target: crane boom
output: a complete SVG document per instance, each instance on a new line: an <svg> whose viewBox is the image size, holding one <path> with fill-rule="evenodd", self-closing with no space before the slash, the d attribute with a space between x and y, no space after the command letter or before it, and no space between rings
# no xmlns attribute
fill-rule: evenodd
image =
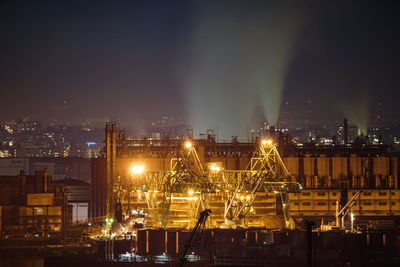
<svg viewBox="0 0 400 267"><path fill-rule="evenodd" d="M186 256L189 248L193 246L199 246L205 227L205 223L207 219L210 215L211 214L211 210L210 209L206 209L200 213L200 216L188 239L187 240L180 254L180 266L182 267L186 261Z"/></svg>

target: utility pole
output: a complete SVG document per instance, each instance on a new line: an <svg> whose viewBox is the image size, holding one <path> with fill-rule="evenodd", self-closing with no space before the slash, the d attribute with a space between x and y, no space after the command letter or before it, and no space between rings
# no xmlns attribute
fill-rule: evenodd
<svg viewBox="0 0 400 267"><path fill-rule="evenodd" d="M306 226L306 263L305 267L311 267L313 266L312 251L312 229L314 225L315 227L315 222L306 220L305 222Z"/></svg>

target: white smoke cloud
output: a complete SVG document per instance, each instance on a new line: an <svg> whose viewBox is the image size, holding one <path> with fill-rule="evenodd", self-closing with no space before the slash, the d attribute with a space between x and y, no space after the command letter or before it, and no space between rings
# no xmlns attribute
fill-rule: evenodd
<svg viewBox="0 0 400 267"><path fill-rule="evenodd" d="M265 112L264 116L271 125L276 125L278 119L287 64L290 59L291 50L301 19L295 16L297 11L287 5L256 2L249 4L245 2L219 2L201 6L193 33L190 65L186 82L188 105L192 124L196 135L210 128L217 130L219 139L229 139L233 134L244 140L247 136L247 128L253 119L257 103L261 103L262 108Z"/></svg>

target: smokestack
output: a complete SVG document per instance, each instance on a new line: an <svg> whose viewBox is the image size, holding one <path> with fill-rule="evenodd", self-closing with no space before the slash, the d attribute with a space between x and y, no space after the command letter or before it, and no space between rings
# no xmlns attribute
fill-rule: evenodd
<svg viewBox="0 0 400 267"><path fill-rule="evenodd" d="M47 168L44 168L43 175L43 189L44 193L47 193L48 187L48 177Z"/></svg>
<svg viewBox="0 0 400 267"><path fill-rule="evenodd" d="M343 124L344 130L344 145L347 145L348 143L348 122L347 118L344 118L344 126Z"/></svg>

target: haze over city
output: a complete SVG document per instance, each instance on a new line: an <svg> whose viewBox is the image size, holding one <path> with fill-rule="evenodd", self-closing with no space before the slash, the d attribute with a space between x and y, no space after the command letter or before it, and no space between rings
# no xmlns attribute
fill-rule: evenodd
<svg viewBox="0 0 400 267"><path fill-rule="evenodd" d="M10 120L27 116L48 123L57 119L59 123L75 123L88 119L120 121L124 127L136 128L136 135L145 134L144 126L150 124L155 117L170 116L182 116L188 128L193 128L196 135L210 128L216 130L221 139L236 135L246 139L246 131L264 120L275 126L282 118L282 104L293 117L308 108L307 101L312 101L312 114L314 121L341 121L345 116L365 133L369 124L373 123L377 116L391 124L400 115L397 105L399 81L397 76L399 57L399 3L395 1L332 2L310 1L164 1L120 1L116 4L109 1L0 1L0 27L2 34L0 45L0 74L3 109L0 120Z"/></svg>

